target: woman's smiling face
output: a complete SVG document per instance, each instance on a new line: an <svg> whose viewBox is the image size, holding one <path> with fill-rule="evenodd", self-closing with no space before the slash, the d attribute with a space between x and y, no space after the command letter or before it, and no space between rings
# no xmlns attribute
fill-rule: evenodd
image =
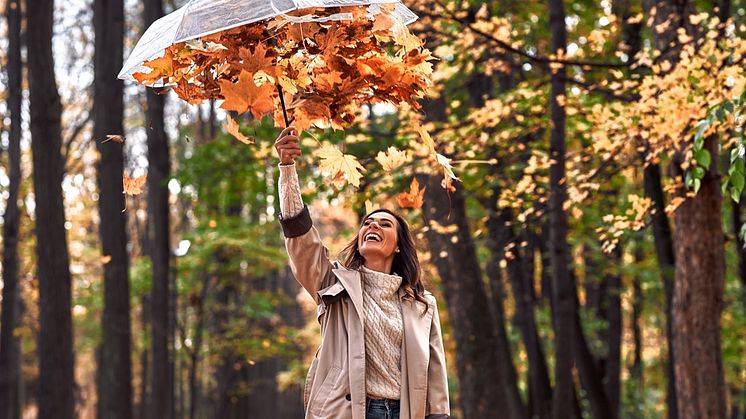
<svg viewBox="0 0 746 419"><path fill-rule="evenodd" d="M360 254L366 259L373 257L387 258L392 257L397 248L398 238L398 223L394 216L385 212L377 212L366 217L358 233L358 246Z"/></svg>

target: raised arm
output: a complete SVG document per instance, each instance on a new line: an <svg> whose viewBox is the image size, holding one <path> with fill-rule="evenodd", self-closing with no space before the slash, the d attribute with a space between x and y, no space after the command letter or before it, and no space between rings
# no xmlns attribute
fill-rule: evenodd
<svg viewBox="0 0 746 419"><path fill-rule="evenodd" d="M328 256L328 251L322 242L319 233L313 226L308 209L303 203L297 173L295 168L294 159L301 154L295 127L287 127L280 135L275 143L275 147L280 157L280 176L278 182L278 187L280 198L280 220L285 238L285 244L289 257L291 269L296 279L309 293L319 305L318 291L331 284L333 280L332 266Z"/></svg>

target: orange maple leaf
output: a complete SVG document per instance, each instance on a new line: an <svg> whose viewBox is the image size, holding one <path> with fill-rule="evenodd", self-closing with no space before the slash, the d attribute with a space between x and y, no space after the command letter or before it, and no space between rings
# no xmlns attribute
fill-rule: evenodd
<svg viewBox="0 0 746 419"><path fill-rule="evenodd" d="M134 178L130 178L127 174L123 174L123 193L134 196L142 193L142 189L145 183L146 179L146 175Z"/></svg>
<svg viewBox="0 0 746 419"><path fill-rule="evenodd" d="M170 49L167 49L162 57L157 58L144 62L143 65L152 69L149 73L138 72L133 74L133 77L140 83L144 85L151 85L164 78L167 78L173 75L173 55Z"/></svg>
<svg viewBox="0 0 746 419"><path fill-rule="evenodd" d="M191 104L197 105L202 103L205 98L203 93L203 89L193 84L188 83L186 79L180 79L173 88L174 92L180 97L184 100Z"/></svg>
<svg viewBox="0 0 746 419"><path fill-rule="evenodd" d="M304 22L302 23L290 23L287 30L287 38L294 41L298 43L302 43L304 39L311 39L319 32L320 28L319 24L314 22Z"/></svg>
<svg viewBox="0 0 746 419"><path fill-rule="evenodd" d="M235 83L225 80L219 80L221 92L225 100L221 106L221 108L238 112L240 114L250 111L256 119L261 119L263 115L272 111L275 108L273 99L274 87L267 82L258 87L254 82L252 73L242 70L239 76L239 80Z"/></svg>
<svg viewBox="0 0 746 419"><path fill-rule="evenodd" d="M422 207L424 200L424 194L426 187L419 190L419 183L414 177L411 183L409 192L404 192L400 193L397 197L397 202L401 208L409 208L418 209Z"/></svg>
<svg viewBox="0 0 746 419"><path fill-rule="evenodd" d="M294 119L293 124L297 129L302 130L306 129L315 124L323 124L328 123L331 115L330 112L329 105L321 101L319 97L314 97L303 101L296 106L292 111Z"/></svg>
<svg viewBox="0 0 746 419"><path fill-rule="evenodd" d="M374 32L390 32L393 26L397 23L394 16L388 13L380 13L375 17L375 21L372 30Z"/></svg>
<svg viewBox="0 0 746 419"><path fill-rule="evenodd" d="M253 53L247 48L240 48L239 57L241 58L243 63L242 68L250 73L254 74L260 71L262 71L270 76L277 77L278 70L273 57L267 55L268 50L262 44L258 44L254 49Z"/></svg>
<svg viewBox="0 0 746 419"><path fill-rule="evenodd" d="M316 76L317 89L321 91L326 91L330 92L335 90L334 85L336 84L338 85L342 83L343 79L342 77L343 73L339 71L335 70L330 70L329 72L321 73Z"/></svg>
<svg viewBox="0 0 746 419"><path fill-rule="evenodd" d="M248 137L243 134L239 131L240 126L234 119L227 115L225 124L223 124L223 128L230 134L239 141L245 144L253 144L255 143L254 139Z"/></svg>

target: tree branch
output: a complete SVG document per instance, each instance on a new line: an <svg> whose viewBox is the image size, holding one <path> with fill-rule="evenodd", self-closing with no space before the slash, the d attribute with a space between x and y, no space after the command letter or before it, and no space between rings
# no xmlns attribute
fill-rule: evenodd
<svg viewBox="0 0 746 419"><path fill-rule="evenodd" d="M73 142L76 141L84 129L92 119L92 112L89 111L84 119L77 124L72 129L69 136L63 140L62 153L63 161L66 162L69 155L69 152Z"/></svg>
<svg viewBox="0 0 746 419"><path fill-rule="evenodd" d="M507 52L519 55L532 62L544 65L548 65L554 63L565 65L573 65L586 67L609 68L627 68L633 65L633 63L611 63L561 59L554 59L547 57L538 55L534 55L516 48L504 41L494 36L475 27L470 23L458 17L452 12L448 10L441 0L434 1L442 8L446 18L459 24L477 34L493 42L498 46ZM421 15L436 18L442 18L445 16L435 14L418 8L417 13Z"/></svg>

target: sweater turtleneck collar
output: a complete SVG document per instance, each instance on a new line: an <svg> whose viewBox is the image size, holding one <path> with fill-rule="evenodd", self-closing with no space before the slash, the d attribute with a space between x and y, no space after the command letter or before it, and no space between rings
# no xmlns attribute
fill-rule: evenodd
<svg viewBox="0 0 746 419"><path fill-rule="evenodd" d="M361 265L360 271L361 269L364 284L379 290L383 294L393 294L397 292L401 285L403 278L395 273L389 274L373 270Z"/></svg>

